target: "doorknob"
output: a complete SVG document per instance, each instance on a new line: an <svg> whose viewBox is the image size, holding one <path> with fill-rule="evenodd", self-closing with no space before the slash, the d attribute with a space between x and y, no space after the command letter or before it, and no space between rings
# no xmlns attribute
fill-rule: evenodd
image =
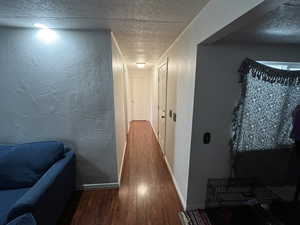
<svg viewBox="0 0 300 225"><path fill-rule="evenodd" d="M161 118L165 118L165 116L161 116Z"/></svg>

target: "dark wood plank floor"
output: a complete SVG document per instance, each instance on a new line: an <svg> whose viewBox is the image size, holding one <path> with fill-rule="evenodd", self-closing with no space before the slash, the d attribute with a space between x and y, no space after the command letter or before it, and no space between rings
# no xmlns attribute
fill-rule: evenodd
<svg viewBox="0 0 300 225"><path fill-rule="evenodd" d="M125 157L121 187L118 189L111 189L84 191L77 193L62 218L61 225L180 225L180 221L177 213L182 210L181 204L164 160L159 146L149 123L141 121L132 122L129 134L127 149Z"/></svg>

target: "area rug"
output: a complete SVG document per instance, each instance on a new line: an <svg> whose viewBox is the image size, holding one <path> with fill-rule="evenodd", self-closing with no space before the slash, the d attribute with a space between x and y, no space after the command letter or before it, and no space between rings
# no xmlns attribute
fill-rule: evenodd
<svg viewBox="0 0 300 225"><path fill-rule="evenodd" d="M196 209L197 210L192 210L184 211L180 212L179 215L182 225L211 225L210 221L205 211L204 210Z"/></svg>

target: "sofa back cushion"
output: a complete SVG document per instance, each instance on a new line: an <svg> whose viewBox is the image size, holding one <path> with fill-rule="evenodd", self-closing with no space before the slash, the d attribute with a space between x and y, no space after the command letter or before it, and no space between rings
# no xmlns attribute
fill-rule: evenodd
<svg viewBox="0 0 300 225"><path fill-rule="evenodd" d="M0 143L0 151L10 150L14 148L14 145L1 145Z"/></svg>
<svg viewBox="0 0 300 225"><path fill-rule="evenodd" d="M0 189L13 189L18 188L29 187L38 181L38 180L53 164L64 156L64 145L59 142L52 141L48 142L41 142L22 144L16 145L12 148L8 148L7 150L0 151Z"/></svg>

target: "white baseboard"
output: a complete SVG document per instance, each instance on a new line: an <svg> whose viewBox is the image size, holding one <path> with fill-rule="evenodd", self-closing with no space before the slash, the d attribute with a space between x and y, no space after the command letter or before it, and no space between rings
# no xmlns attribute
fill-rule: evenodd
<svg viewBox="0 0 300 225"><path fill-rule="evenodd" d="M118 180L119 185L120 187L122 176L123 168L125 156L127 147L127 140L126 142L123 150L123 154L120 168Z"/></svg>
<svg viewBox="0 0 300 225"><path fill-rule="evenodd" d="M91 190L102 189L115 188L119 188L119 184L117 183L97 183L95 184L84 184L80 185L78 189L81 190Z"/></svg>
<svg viewBox="0 0 300 225"><path fill-rule="evenodd" d="M159 142L159 139L157 134L155 130L151 121L150 120L150 124L155 136L158 143L159 144L162 155L166 154L164 153Z"/></svg>
<svg viewBox="0 0 300 225"><path fill-rule="evenodd" d="M167 167L172 178L172 180L174 184L179 197L182 205L185 211L186 207L186 202L183 197L182 193L180 191L179 187L175 178L172 171L170 166L167 160L166 156L164 156L164 159L166 163ZM154 128L152 123L150 121L151 127L152 128L158 143L158 136ZM165 154L162 151L163 155Z"/></svg>
<svg viewBox="0 0 300 225"><path fill-rule="evenodd" d="M158 136L155 130L151 121L149 121L152 129L154 133L157 140L158 142Z"/></svg>
<svg viewBox="0 0 300 225"><path fill-rule="evenodd" d="M105 183L87 184L83 184L81 185L76 189L81 190L90 190L105 189L114 188L118 188L120 187L120 183L122 175L124 160L127 146L127 142L126 142L124 147L122 159L121 165L119 173L118 182L112 183Z"/></svg>
<svg viewBox="0 0 300 225"><path fill-rule="evenodd" d="M180 199L182 205L184 209L185 211L187 207L186 202L180 190L176 180L174 176L170 166L168 162L166 157L164 157L164 159L168 168L169 172L171 176L177 192Z"/></svg>

